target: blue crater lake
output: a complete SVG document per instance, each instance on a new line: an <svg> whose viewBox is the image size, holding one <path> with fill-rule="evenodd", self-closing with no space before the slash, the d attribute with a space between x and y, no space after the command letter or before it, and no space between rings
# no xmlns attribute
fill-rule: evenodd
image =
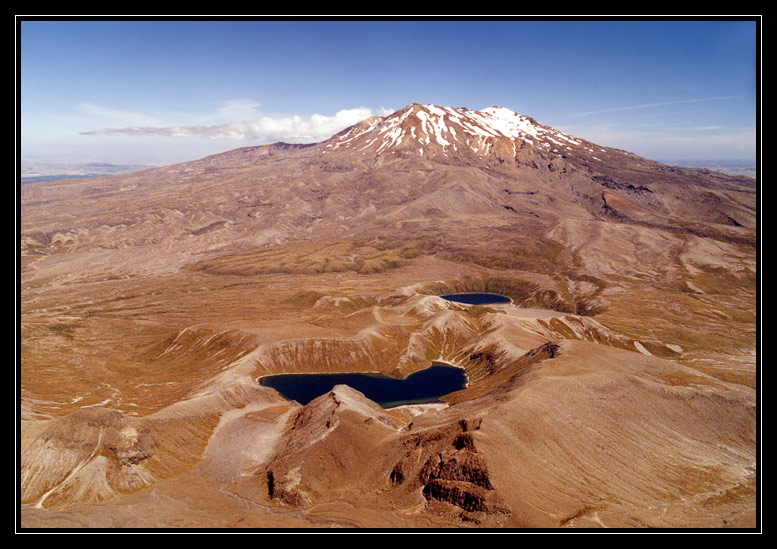
<svg viewBox="0 0 777 549"><path fill-rule="evenodd" d="M504 303L511 303L511 299L502 295L487 293L460 293L456 294L441 295L440 297L449 301L473 305L497 304Z"/></svg>
<svg viewBox="0 0 777 549"><path fill-rule="evenodd" d="M402 405L439 402L439 397L467 388L466 372L461 368L438 363L434 363L429 368L411 374L402 380L379 374L349 373L323 374L284 374L267 376L259 379L260 384L274 389L286 399L295 401L303 405L328 392L336 385L342 384L347 385L363 394L369 399L385 408Z"/></svg>

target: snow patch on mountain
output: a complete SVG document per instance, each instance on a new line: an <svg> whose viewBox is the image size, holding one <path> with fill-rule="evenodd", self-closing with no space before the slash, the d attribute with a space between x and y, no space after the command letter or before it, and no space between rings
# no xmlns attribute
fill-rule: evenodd
<svg viewBox="0 0 777 549"><path fill-rule="evenodd" d="M413 104L385 117L372 117L348 129L326 142L324 149L333 151L348 149L379 154L386 151L403 150L423 155L430 146L438 147L438 153L459 152L467 150L479 155L488 155L493 149L497 140L511 140L513 155L521 142L560 155L560 150L577 150L590 154L593 150L586 147L583 141L541 124L532 119L503 107L494 106L478 111L434 105Z"/></svg>

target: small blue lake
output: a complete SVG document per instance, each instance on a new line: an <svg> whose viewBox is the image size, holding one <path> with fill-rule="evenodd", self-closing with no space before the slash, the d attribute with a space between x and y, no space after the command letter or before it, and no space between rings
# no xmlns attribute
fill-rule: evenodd
<svg viewBox="0 0 777 549"><path fill-rule="evenodd" d="M449 301L467 304L476 305L511 303L510 298L501 295L488 293L459 293L455 294L442 295L440 297Z"/></svg>
<svg viewBox="0 0 777 549"><path fill-rule="evenodd" d="M330 374L284 374L267 376L259 379L260 384L274 389L286 399L295 401L303 405L328 392L336 385L341 384L347 385L361 393L384 408L408 404L430 403L439 402L439 397L467 388L466 372L461 368L438 363L434 363L429 368L411 374L402 380L379 374L346 373Z"/></svg>

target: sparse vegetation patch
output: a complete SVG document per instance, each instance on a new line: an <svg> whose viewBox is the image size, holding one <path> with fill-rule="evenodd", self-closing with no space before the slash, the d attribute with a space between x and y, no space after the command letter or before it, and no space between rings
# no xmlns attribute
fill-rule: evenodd
<svg viewBox="0 0 777 549"><path fill-rule="evenodd" d="M266 274L317 274L347 272L355 272L361 274L373 274L385 272L405 266L413 259L425 253L429 247L422 242L374 241L305 242L279 246L266 247L230 253L191 264L189 269L214 275L251 276Z"/></svg>

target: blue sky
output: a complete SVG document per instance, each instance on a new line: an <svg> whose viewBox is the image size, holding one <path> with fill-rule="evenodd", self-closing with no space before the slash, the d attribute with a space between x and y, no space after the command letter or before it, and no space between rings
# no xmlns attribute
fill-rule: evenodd
<svg viewBox="0 0 777 549"><path fill-rule="evenodd" d="M479 109L494 105L506 107L573 135L656 159L753 159L756 151L758 45L755 21L619 21L523 20L483 21L454 19L445 21L399 20L356 21L66 20L22 20L19 30L20 149L24 162L97 162L159 165L189 160L238 147L281 141L317 142L371 114L385 114L415 102Z"/></svg>

